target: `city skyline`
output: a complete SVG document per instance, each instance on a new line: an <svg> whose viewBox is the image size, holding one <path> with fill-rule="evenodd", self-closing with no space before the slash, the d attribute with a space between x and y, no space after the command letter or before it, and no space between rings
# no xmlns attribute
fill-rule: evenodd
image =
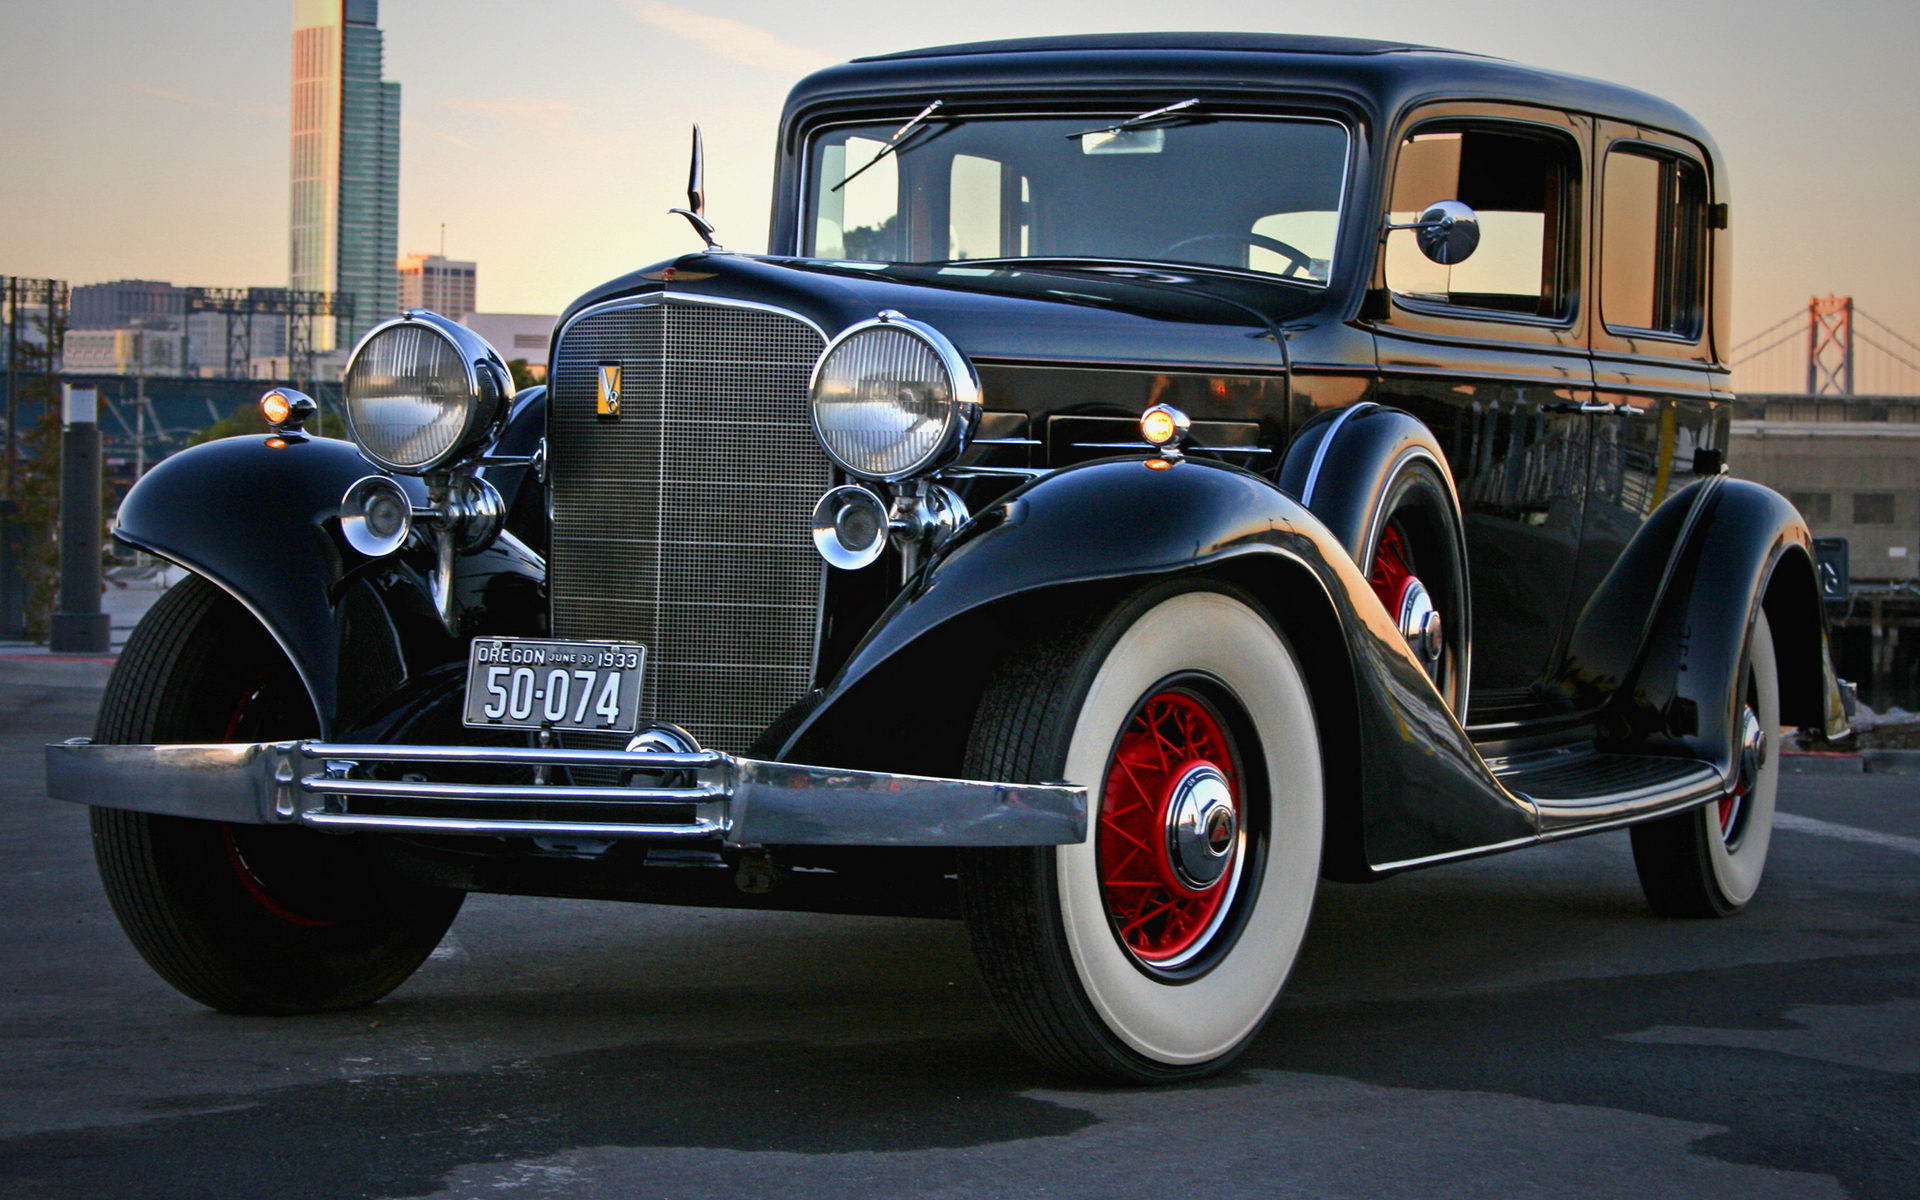
<svg viewBox="0 0 1920 1200"><path fill-rule="evenodd" d="M1920 164L1906 116L1920 106L1920 84L1907 68L1920 18L1906 7L1856 0L1805 11L1713 1L1681 9L1628 0L1598 19L1587 8L1470 0L1442 11L1394 0L1361 11L1237 0L1195 0L1174 23L1149 3L984 0L962 12L908 12L867 0L837 3L825 19L758 0L717 0L699 10L645 0L558 0L537 10L491 2L391 0L383 7L388 77L407 86L399 192L401 244L434 245L447 224L446 255L488 263L488 308L551 313L597 282L694 248L686 226L663 211L683 199L686 126L699 119L707 134L709 212L730 247L764 248L774 129L786 90L808 70L865 53L1018 34L1187 26L1401 38L1484 52L1636 85L1680 103L1715 132L1730 167L1735 236L1736 338L1755 332L1825 292L1841 292L1908 332L1920 329L1920 235L1897 206L1920 189ZM9 15L0 95L45 119L0 134L15 171L0 183L0 268L72 279L167 278L234 284L281 284L273 247L286 245L287 7L190 0L158 13L110 0L76 0Z"/></svg>

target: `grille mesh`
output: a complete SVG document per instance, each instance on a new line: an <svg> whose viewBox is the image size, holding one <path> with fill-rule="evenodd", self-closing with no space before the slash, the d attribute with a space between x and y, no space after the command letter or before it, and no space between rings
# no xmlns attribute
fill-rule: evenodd
<svg viewBox="0 0 1920 1200"><path fill-rule="evenodd" d="M807 409L807 378L825 344L818 333L794 317L766 311L693 303L658 303L588 315L566 330L550 372L549 447L553 510L550 586L554 637L639 642L649 649L641 700L641 717L681 724L707 747L738 752L809 686L819 596L825 569L809 539L811 507L830 484L830 467L810 431ZM597 368L606 362L621 365L621 412L617 418L597 416ZM624 741L590 734L582 742Z"/></svg>

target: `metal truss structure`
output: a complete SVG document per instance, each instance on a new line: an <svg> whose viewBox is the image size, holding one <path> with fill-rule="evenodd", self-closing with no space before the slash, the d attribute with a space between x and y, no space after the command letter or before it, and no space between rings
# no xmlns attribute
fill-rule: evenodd
<svg viewBox="0 0 1920 1200"><path fill-rule="evenodd" d="M5 333L6 404L5 491L10 495L14 489L19 450L18 423L18 400L23 378L36 375L53 376L60 370L64 335L68 322L70 287L65 280L0 276L0 323Z"/></svg>
<svg viewBox="0 0 1920 1200"><path fill-rule="evenodd" d="M186 312L222 313L226 337L225 374L231 378L245 378L252 355L253 318L260 315L284 316L288 323L288 351L292 377L297 381L310 381L314 376L315 321L332 317L350 323L355 314L355 295L279 288L215 288L193 287L185 289Z"/></svg>

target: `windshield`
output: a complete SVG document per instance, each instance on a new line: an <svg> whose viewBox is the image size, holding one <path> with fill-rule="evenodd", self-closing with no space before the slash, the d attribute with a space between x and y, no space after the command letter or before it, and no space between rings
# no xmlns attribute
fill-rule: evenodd
<svg viewBox="0 0 1920 1200"><path fill-rule="evenodd" d="M1322 285L1329 280L1346 175L1348 131L1327 120L1210 116L1195 108L1145 127L1112 129L1140 110L1058 118L963 118L940 112L881 153L902 127L897 123L835 128L818 133L809 151L810 211L804 253L814 258L913 263L1028 257L1126 259L1232 268Z"/></svg>

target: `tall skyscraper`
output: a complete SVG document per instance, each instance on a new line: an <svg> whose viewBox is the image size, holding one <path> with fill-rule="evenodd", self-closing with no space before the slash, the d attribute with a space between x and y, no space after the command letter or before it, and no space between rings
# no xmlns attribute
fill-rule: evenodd
<svg viewBox="0 0 1920 1200"><path fill-rule="evenodd" d="M378 26L378 0L294 0L291 174L291 285L294 289L353 294L355 318L336 322L338 330L316 329L316 349L351 346L361 333L396 310L400 84L383 80L383 35Z"/></svg>

